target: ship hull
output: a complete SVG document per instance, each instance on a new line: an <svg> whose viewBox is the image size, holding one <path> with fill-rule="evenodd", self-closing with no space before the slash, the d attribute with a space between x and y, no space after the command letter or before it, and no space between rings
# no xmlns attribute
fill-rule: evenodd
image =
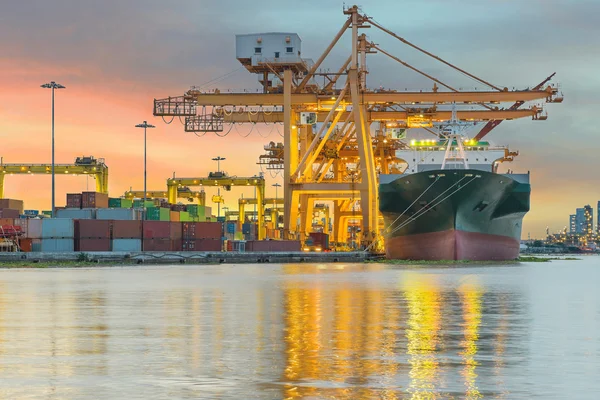
<svg viewBox="0 0 600 400"><path fill-rule="evenodd" d="M380 210L385 220L386 256L391 259L432 260L509 260L518 258L522 219L529 209L530 189L528 175L505 175L470 169L464 170L435 170L400 176L380 185Z"/></svg>

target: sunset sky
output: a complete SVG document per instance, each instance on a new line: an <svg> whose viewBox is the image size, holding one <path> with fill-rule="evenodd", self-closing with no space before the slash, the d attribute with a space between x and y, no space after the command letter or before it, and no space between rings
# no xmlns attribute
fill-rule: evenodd
<svg viewBox="0 0 600 400"><path fill-rule="evenodd" d="M183 94L191 85L199 85L234 70L229 78L205 88L233 89L258 88L257 79L242 69L235 57L235 34L275 31L297 32L302 39L302 55L316 60L344 21L341 1L320 0L286 1L196 0L163 1L147 0L33 0L5 2L0 13L1 54L0 133L3 138L0 155L5 163L50 163L50 91L39 86L54 79L68 88L56 93L56 163L68 163L85 154L105 159L110 170L109 191L115 198L131 187L143 189L143 131L133 126L145 120L157 126L148 134L148 188L163 190L169 176L204 176L217 165L210 159L218 155L228 158L221 165L225 171L239 176L259 173L258 158L269 141L283 141L276 130L263 126L244 139L240 138L250 127L241 127L222 139L210 133L201 138L185 131L177 119L170 125L152 116L153 99ZM555 71L565 97L564 103L544 105L549 115L548 121L519 120L503 122L488 138L497 144L506 144L521 154L510 167L517 172L532 171L532 210L525 219L523 236L542 237L547 226L554 231L568 225L568 216L577 208L600 201L598 126L594 119L598 115L600 92L600 2L596 0L440 0L402 1L364 0L359 3L364 12L389 29L441 57L498 86L522 89L533 86ZM420 54L373 28L365 33L381 47L455 87L483 89L481 85ZM383 55L369 57L369 87L429 89L432 84ZM50 205L50 179L46 176L8 176L5 182L5 197L25 199L27 209L49 209ZM86 177L58 177L56 190L57 206L65 205L65 193L86 190ZM336 70L349 53L350 43L347 34L324 67ZM231 191L224 196L229 207L234 208L242 192ZM272 184L283 180L266 172L269 197L274 195ZM89 189L93 191L94 181L89 179ZM253 196L250 189L243 196Z"/></svg>

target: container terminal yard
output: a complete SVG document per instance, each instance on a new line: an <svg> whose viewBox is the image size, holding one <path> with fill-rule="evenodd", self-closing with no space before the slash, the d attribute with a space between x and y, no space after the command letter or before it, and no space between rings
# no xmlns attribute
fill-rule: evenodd
<svg viewBox="0 0 600 400"><path fill-rule="evenodd" d="M238 257L266 261L287 254L295 260L316 257L333 260L365 258L369 254L382 254L394 224L404 227L441 203L425 200L424 191L391 223L382 214L379 192L382 176L400 176L426 170L418 165L436 151L435 170L469 169L468 157L485 157L486 167L495 174L500 163L512 161L518 153L482 140L502 121L525 118L543 122L548 117L542 103L561 103L564 99L557 86L549 83L554 74L522 91L496 86L441 58L394 33L353 6L343 9L346 19L323 53L315 60L303 57L301 40L297 33L283 32L236 35L236 58L248 72L257 76L262 91L200 90L194 87L180 95L154 98L153 115L167 123L179 118L186 133L226 135L238 124L275 126L282 131L283 142L267 142L254 170L282 171L284 177L281 197L265 198L266 179L263 173L230 174L220 169L205 176L169 177L162 188L132 188L124 193L109 193L108 160L91 156L76 157L73 164L0 164L0 205L2 248L7 257L75 257L81 253L106 257L165 257L210 257L222 262ZM64 206L41 212L25 208L26 201L4 199L5 176L19 174L92 175L96 182L96 191L64 194ZM393 55L365 35L366 27L371 35L384 34L477 82L482 90L462 91ZM398 69L420 75L433 82L430 88L417 91L369 87L367 59L376 55L394 60ZM335 69L322 69L333 48L344 40L349 40L347 59ZM239 198L237 211L223 206L221 191L228 192L234 187L248 187L248 194ZM411 129L426 130L433 140L411 140L406 138ZM208 207L204 187L218 187L218 194L210 199L217 207ZM529 209L528 191L521 208L517 207L519 221ZM466 128L478 127L472 138L466 135ZM483 201L476 207L479 213L489 205ZM154 127L146 122L138 127Z"/></svg>

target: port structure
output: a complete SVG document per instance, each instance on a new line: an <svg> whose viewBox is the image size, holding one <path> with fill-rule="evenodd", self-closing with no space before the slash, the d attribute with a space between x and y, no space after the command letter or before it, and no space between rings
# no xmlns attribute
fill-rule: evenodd
<svg viewBox="0 0 600 400"><path fill-rule="evenodd" d="M188 178L174 177L167 180L167 198L170 203L175 203L177 198L178 188L185 187L195 187L199 186L208 187L221 187L228 191L233 187L244 187L251 186L256 188L256 195L258 204L264 204L265 188L265 180L263 175L248 177L229 176L223 171L217 172L210 172L208 177L194 177ZM263 207L257 207L258 221L257 237L259 241L265 238L264 210ZM220 202L222 199L216 199Z"/></svg>
<svg viewBox="0 0 600 400"><path fill-rule="evenodd" d="M177 187L177 198L181 198L186 199L190 202L197 201L200 206L206 206L206 194L203 190L199 191L193 191L188 187ZM168 199L168 191L147 191L146 194L148 199ZM144 197L144 190L131 190L124 193L124 197L131 200Z"/></svg>
<svg viewBox="0 0 600 400"><path fill-rule="evenodd" d="M92 156L76 157L74 164L54 164L55 176L64 175L86 175L94 177L96 182L96 191L104 194L108 194L108 168L103 158L96 159ZM0 198L4 198L4 182L6 175L21 174L21 175L32 174L51 174L52 168L52 164L32 164L10 163L0 163Z"/></svg>
<svg viewBox="0 0 600 400"><path fill-rule="evenodd" d="M222 133L226 124L246 123L255 124L283 123L283 146L270 144L259 163L284 172L284 237L304 239L313 201L333 200L334 212L357 212L354 204L351 208L347 202L360 203L361 244L367 248L378 239L380 232L378 205L378 173L386 173L397 161L392 155L394 142L396 147L408 146L403 138L392 133L395 129L428 128L452 119L453 112L448 106L457 105L456 116L460 121L480 122L509 120L530 117L534 120L546 120L542 106L519 107L529 101L553 103L563 102L557 87L543 83L531 89L517 90L496 86L448 62L387 29L365 14L356 5L343 9L346 21L316 62L291 55L283 58L277 51L273 57L262 55L262 42L274 34L256 34L249 44L246 37L239 40L254 49L253 55L236 57L250 73L257 74L263 87L262 93L242 92L203 91L193 87L182 96L154 100L154 116L185 118L185 131ZM404 44L469 77L483 86L485 90L461 91L426 73L388 52L358 31L372 26ZM367 55L383 54L410 70L433 81L433 89L425 91L400 91L392 89L370 89L367 85ZM323 72L319 69L334 47L347 31L351 31L350 44L351 52L336 72ZM283 33L286 44L295 42L298 35ZM334 229L339 233L341 219L334 217ZM499 106L506 102L515 103L509 109ZM380 154L373 148L380 141ZM342 151L354 152L346 157L341 155ZM323 84L318 84L316 78L323 78ZM373 123L376 127L374 136L371 130Z"/></svg>
<svg viewBox="0 0 600 400"><path fill-rule="evenodd" d="M243 198L243 197L238 200L238 208L239 212L237 214L232 211L231 210L229 215L238 215L238 229L242 229L241 225L245 222L245 218L248 213L246 210L246 205L258 205L259 201L255 198ZM264 212L266 213L266 208L271 208L271 221L277 221L278 213L278 206L284 205L284 198L265 198L263 202Z"/></svg>

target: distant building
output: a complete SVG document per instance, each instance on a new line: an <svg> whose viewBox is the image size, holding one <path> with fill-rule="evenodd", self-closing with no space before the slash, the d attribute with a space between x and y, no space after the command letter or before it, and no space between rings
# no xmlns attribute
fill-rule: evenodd
<svg viewBox="0 0 600 400"><path fill-rule="evenodd" d="M598 201L597 206L597 223L596 227L597 231L597 236L600 237L600 201Z"/></svg>
<svg viewBox="0 0 600 400"><path fill-rule="evenodd" d="M593 220L593 209L590 205L586 205L585 207L584 205L584 216L583 233L587 238L588 242L589 241L593 240L594 229Z"/></svg>
<svg viewBox="0 0 600 400"><path fill-rule="evenodd" d="M569 216L569 233L571 234L575 234L576 232L576 216L577 215L573 214Z"/></svg>
<svg viewBox="0 0 600 400"><path fill-rule="evenodd" d="M583 234L584 232L585 213L585 209L583 208L578 208L576 209L575 220L575 233L578 234Z"/></svg>

